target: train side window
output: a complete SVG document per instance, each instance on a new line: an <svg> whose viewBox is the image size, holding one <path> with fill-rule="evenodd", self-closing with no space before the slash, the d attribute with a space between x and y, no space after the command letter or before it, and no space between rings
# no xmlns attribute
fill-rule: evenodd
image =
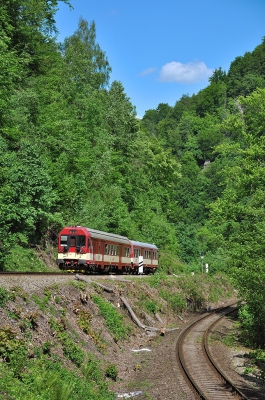
<svg viewBox="0 0 265 400"><path fill-rule="evenodd" d="M68 239L67 235L62 235L60 240L60 244L61 246L65 246L66 248L67 244L67 237Z"/></svg>
<svg viewBox="0 0 265 400"><path fill-rule="evenodd" d="M141 254L141 250L139 249L134 249L134 257L136 258L140 256Z"/></svg>
<svg viewBox="0 0 265 400"><path fill-rule="evenodd" d="M98 245L98 253L101 253L101 250L100 252L101 248L101 242L99 242Z"/></svg>
<svg viewBox="0 0 265 400"><path fill-rule="evenodd" d="M108 255L108 244L105 244L105 255Z"/></svg>
<svg viewBox="0 0 265 400"><path fill-rule="evenodd" d="M145 250L145 258L149 259L150 257L150 251L149 250Z"/></svg>

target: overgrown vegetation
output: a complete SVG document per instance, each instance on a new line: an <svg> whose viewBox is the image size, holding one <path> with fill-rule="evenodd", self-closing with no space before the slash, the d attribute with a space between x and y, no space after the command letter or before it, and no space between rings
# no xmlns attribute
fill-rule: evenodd
<svg viewBox="0 0 265 400"><path fill-rule="evenodd" d="M135 240L155 243L160 250L160 270L166 273L202 272L207 262L210 274L227 271L232 277L242 299L247 302L248 312L242 314L253 345L264 348L265 325L264 258L265 235L264 224L264 168L265 146L264 136L265 74L264 68L265 40L250 52L233 60L227 73L220 68L215 70L206 88L191 96L185 95L172 106L160 103L155 110L148 110L141 121L137 120L135 110L125 92L121 82L115 81L109 84L111 69L107 56L96 41L96 23L81 19L74 33L62 43L56 43L55 13L59 2L21 0L1 1L0 108L0 268L4 270L46 270L45 256L51 253L50 247L56 240L56 234L64 224L78 224L127 236ZM198 294L193 307L199 307L202 300ZM187 296L194 296L191 287Z"/></svg>
<svg viewBox="0 0 265 400"><path fill-rule="evenodd" d="M107 300L103 291L93 284L85 284L85 292L80 290L79 280L77 285L71 281L68 285L59 284L46 286L36 294L31 295L21 288L15 287L8 290L0 286L0 298L1 316L6 323L0 327L0 392L7 398L19 400L40 398L44 400L88 398L92 400L101 399L115 399L114 395L109 389L109 383L119 381L119 366L116 362L115 356L118 345L121 352L125 343L130 341L130 333L135 334L137 328L123 307L117 307L117 299L115 295ZM216 300L231 295L233 289L225 276L213 277L205 276L203 288L194 289L195 276L177 277L160 274L156 287L150 286L148 282L154 282L155 276L146 277L144 280L135 278L129 279L127 283L112 280L109 284L118 291L122 291L135 311L142 310L151 315L158 312L168 326L176 326L176 315L191 309L185 298L191 287L196 298L203 296L203 307L205 306L209 295L216 294ZM114 359L111 350L114 346Z"/></svg>
<svg viewBox="0 0 265 400"><path fill-rule="evenodd" d="M96 295L92 295L92 299L97 305L99 309L99 313L104 317L106 324L109 330L114 336L115 341L122 340L128 338L130 331L130 327L124 323L124 319L114 307L114 305L108 302L101 297Z"/></svg>

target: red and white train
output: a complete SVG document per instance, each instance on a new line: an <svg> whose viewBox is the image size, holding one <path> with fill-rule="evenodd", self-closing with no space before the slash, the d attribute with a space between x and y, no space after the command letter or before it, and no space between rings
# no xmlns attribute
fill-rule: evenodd
<svg viewBox="0 0 265 400"><path fill-rule="evenodd" d="M80 226L70 226L62 229L58 236L58 256L56 262L61 270L81 271L87 273L97 272L134 273L132 274L145 273L154 273L158 267L158 248L153 244L144 243L131 240L126 237L93 229Z"/></svg>

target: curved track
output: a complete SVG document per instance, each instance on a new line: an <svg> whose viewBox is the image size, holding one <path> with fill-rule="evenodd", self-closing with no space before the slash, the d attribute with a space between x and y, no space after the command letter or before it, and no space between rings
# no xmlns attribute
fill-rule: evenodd
<svg viewBox="0 0 265 400"><path fill-rule="evenodd" d="M225 377L215 364L210 354L207 343L207 339L210 331L215 324L222 318L236 309L236 305L234 304L227 307L219 309L214 312L205 315L184 330L179 337L177 344L177 356L183 372L191 385L198 398L206 400L229 400L242 399L249 400L226 376Z"/></svg>

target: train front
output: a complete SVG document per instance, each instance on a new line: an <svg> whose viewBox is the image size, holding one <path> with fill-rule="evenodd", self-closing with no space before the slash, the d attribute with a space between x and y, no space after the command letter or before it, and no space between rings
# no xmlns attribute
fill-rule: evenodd
<svg viewBox="0 0 265 400"><path fill-rule="evenodd" d="M85 227L80 227L66 227L62 229L58 236L58 255L56 261L57 264L61 270L72 270L77 271L84 270L84 271L88 270L91 262L91 244L90 235L88 231Z"/></svg>

